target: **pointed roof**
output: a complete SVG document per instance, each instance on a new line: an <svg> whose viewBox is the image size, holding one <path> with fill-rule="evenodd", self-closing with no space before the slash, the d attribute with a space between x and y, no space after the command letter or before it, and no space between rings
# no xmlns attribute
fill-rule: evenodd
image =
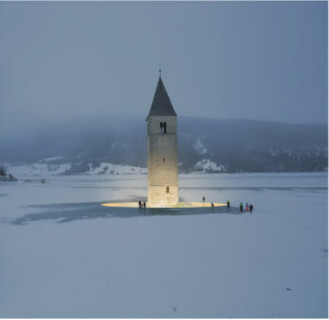
<svg viewBox="0 0 329 320"><path fill-rule="evenodd" d="M151 107L147 118L147 120L149 116L177 116L177 115L172 105L166 90L163 83L160 75L159 79L155 93Z"/></svg>

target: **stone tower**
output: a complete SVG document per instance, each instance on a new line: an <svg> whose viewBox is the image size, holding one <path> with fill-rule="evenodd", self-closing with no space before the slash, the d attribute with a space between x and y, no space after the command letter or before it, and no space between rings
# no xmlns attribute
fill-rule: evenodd
<svg viewBox="0 0 329 320"><path fill-rule="evenodd" d="M178 204L178 178L177 155L177 115L172 105L161 78L161 72L151 107L150 111L146 120L147 124L148 161L148 207L171 207Z"/></svg>

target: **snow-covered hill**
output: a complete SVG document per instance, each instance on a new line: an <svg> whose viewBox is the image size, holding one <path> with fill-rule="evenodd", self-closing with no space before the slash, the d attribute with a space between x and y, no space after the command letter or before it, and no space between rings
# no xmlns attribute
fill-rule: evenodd
<svg viewBox="0 0 329 320"><path fill-rule="evenodd" d="M147 173L147 169L133 166L125 165L118 165L110 163L105 162L101 162L99 166L93 167L92 164L89 164L89 170L84 173L87 174L91 175L100 174L111 175L126 174L130 175L139 174L145 174Z"/></svg>
<svg viewBox="0 0 329 320"><path fill-rule="evenodd" d="M195 163L197 164L193 167L197 170L196 171L203 173L216 172L225 172L225 166L223 165L219 165L219 166L215 163L209 160L210 159L205 159Z"/></svg>
<svg viewBox="0 0 329 320"><path fill-rule="evenodd" d="M6 168L16 177L26 177L33 176L37 177L62 175L69 174L70 170L72 166L71 163L57 164L51 164L36 162L38 163L28 164L14 165L6 164ZM148 169L133 166L123 165L119 165L110 163L102 162L99 166L95 166L95 167L91 164L89 164L89 170L80 173L82 174L93 175L127 175L146 174Z"/></svg>
<svg viewBox="0 0 329 320"><path fill-rule="evenodd" d="M6 166L9 172L10 171L14 176L18 177L31 176L52 176L65 174L71 167L71 163L60 164L56 164L36 163L32 163L34 164L29 164L13 165L7 164Z"/></svg>
<svg viewBox="0 0 329 320"><path fill-rule="evenodd" d="M197 172L300 172L323 171L327 170L328 151L327 124L287 124L246 120L218 120L199 118L178 117L178 155L179 169L181 173ZM40 129L31 137L12 140L0 140L0 165L4 163L17 164L13 169L13 174L27 172L31 175L48 174L122 174L145 173L147 165L147 144L145 119L137 117L120 119L116 118L73 123L65 122Z"/></svg>

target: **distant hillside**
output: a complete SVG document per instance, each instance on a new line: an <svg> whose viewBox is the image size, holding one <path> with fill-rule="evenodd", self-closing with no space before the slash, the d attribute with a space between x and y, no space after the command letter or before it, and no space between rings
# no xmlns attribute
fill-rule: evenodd
<svg viewBox="0 0 329 320"><path fill-rule="evenodd" d="M179 166L180 172L200 171L205 172L275 172L320 171L327 170L327 147L328 143L327 134L327 124L286 124L270 122L243 120L216 120L201 118L178 117L178 142ZM110 164L143 167L147 167L146 126L145 118L137 117L135 118L114 118L100 121L92 120L77 123L65 122L41 128L29 137L13 140L0 140L0 163L20 164L42 163L52 168L61 167L60 174L96 173L111 173L106 171Z"/></svg>
<svg viewBox="0 0 329 320"><path fill-rule="evenodd" d="M305 124L297 125L268 122L245 120L212 120L206 119L184 118L180 123L180 147L180 157L183 161L183 168L188 171L196 162L206 158L215 163L227 172L283 172L306 171L324 171L327 167L327 148L328 144L327 135L327 125L319 124Z"/></svg>

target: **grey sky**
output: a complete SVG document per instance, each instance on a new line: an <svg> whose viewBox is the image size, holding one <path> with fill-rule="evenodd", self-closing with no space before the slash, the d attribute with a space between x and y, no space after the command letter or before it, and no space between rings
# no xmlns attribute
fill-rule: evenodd
<svg viewBox="0 0 329 320"><path fill-rule="evenodd" d="M164 83L178 115L202 116L222 119L231 118L242 118L291 122L327 122L328 35L327 2L160 2L0 2L0 133L16 126L29 126L41 121L59 121L64 118L97 116L104 117L125 113L147 115L157 83L159 61L162 65Z"/></svg>

